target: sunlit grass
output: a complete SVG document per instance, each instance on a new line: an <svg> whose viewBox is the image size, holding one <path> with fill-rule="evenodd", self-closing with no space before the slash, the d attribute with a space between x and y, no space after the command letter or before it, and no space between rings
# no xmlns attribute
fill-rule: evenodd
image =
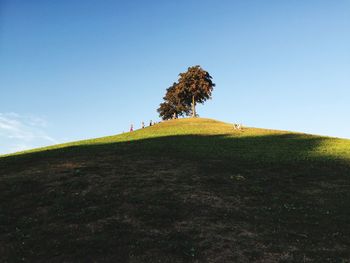
<svg viewBox="0 0 350 263"><path fill-rule="evenodd" d="M232 145L238 147L242 155L245 155L248 159L257 158L263 154L275 160L282 151L285 159L287 155L292 159L298 157L292 154L299 151L298 147L303 148L303 153L305 156L305 143L309 142L317 141L317 144L314 143L304 158L316 158L321 157L350 160L350 140L328 137L285 131L244 127L242 130L234 130L232 124L217 121L212 119L196 118L187 118L161 122L153 126L117 135L110 136L60 144L1 156L1 157L17 155L68 148L74 146L93 146L136 141L174 136L201 136L226 138L228 143L210 143L211 149L205 148L209 146L205 142L202 147L195 141L187 141L186 144L179 144L177 148L180 151L191 151L192 147L196 149L196 153L200 155L200 151L209 152L220 152L221 157L224 155L231 156ZM239 140L244 138L252 140Z"/></svg>

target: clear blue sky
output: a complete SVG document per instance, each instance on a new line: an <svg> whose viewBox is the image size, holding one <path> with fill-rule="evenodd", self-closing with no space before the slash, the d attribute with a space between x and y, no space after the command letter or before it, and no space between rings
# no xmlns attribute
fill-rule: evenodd
<svg viewBox="0 0 350 263"><path fill-rule="evenodd" d="M216 84L212 100L198 108L199 115L228 122L240 122L249 126L289 130L350 138L350 0L324 1L244 1L183 0L179 1L112 1L85 0L35 1L0 0L0 153L73 140L116 134L128 130L132 122L136 128L141 125L141 121L158 120L156 110L168 86L177 80L178 73L185 71L190 66L199 64L211 74Z"/></svg>

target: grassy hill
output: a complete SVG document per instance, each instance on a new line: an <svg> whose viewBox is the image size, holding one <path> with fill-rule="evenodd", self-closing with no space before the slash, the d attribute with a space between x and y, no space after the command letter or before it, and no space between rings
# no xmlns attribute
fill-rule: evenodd
<svg viewBox="0 0 350 263"><path fill-rule="evenodd" d="M208 119L180 119L165 122L130 133L58 145L0 157L0 258L5 262L250 262L350 262L350 140L325 137L283 131L249 128L233 130L232 125Z"/></svg>

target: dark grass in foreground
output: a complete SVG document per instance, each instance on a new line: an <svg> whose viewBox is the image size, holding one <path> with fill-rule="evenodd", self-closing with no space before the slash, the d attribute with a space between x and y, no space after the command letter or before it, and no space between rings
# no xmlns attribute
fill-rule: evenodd
<svg viewBox="0 0 350 263"><path fill-rule="evenodd" d="M350 141L294 133L254 129L233 131L230 125L205 119L171 121L129 134L76 143L40 151L0 158L0 257L2 262L247 262L350 262Z"/></svg>

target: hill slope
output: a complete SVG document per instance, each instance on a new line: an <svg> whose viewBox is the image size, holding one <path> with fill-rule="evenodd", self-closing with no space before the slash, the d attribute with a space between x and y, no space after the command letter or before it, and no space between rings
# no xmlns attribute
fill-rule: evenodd
<svg viewBox="0 0 350 263"><path fill-rule="evenodd" d="M346 140L280 131L246 128L241 131L233 130L232 125L207 119L181 119L166 122L130 133L54 146L0 158L0 257L6 262L26 261L45 262L252 262L300 262L304 261L343 262L350 259L350 141Z"/></svg>

